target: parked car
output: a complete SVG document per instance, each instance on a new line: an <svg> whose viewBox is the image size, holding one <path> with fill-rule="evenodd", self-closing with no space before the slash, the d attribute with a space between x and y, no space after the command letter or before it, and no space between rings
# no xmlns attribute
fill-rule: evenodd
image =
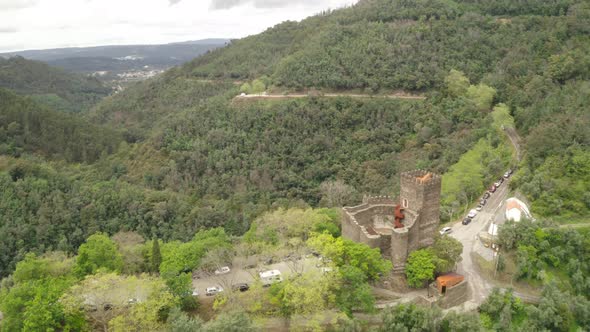
<svg viewBox="0 0 590 332"><path fill-rule="evenodd" d="M505 172L503 176L505 178L507 178L511 176L513 172L513 170L511 169L507 169L509 170Z"/></svg>
<svg viewBox="0 0 590 332"><path fill-rule="evenodd" d="M463 219L462 224L464 225L468 225L472 220L473 219L467 217Z"/></svg>
<svg viewBox="0 0 590 332"><path fill-rule="evenodd" d="M215 287L210 287L206 288L206 295L208 296L212 296L217 294L221 292L223 292L223 288L218 286L213 286Z"/></svg>
<svg viewBox="0 0 590 332"><path fill-rule="evenodd" d="M192 294L192 296L199 296L199 292L195 289L193 289Z"/></svg>
<svg viewBox="0 0 590 332"><path fill-rule="evenodd" d="M502 183L504 182L504 178L502 177L500 177L497 182L501 184Z"/></svg>
<svg viewBox="0 0 590 332"><path fill-rule="evenodd" d="M215 275L219 275L226 274L230 272L230 268L228 266L224 266L214 271Z"/></svg>
<svg viewBox="0 0 590 332"><path fill-rule="evenodd" d="M467 217L472 219L477 215L478 211L474 209L472 209L467 216Z"/></svg>
<svg viewBox="0 0 590 332"><path fill-rule="evenodd" d="M501 182L495 182L494 185L497 189L501 184Z"/></svg>
<svg viewBox="0 0 590 332"><path fill-rule="evenodd" d="M439 231L440 235L443 235L451 233L452 231L451 227L445 227L443 228Z"/></svg>
<svg viewBox="0 0 590 332"><path fill-rule="evenodd" d="M496 191L497 187L495 184L491 186L488 191L490 193L494 193Z"/></svg>
<svg viewBox="0 0 590 332"><path fill-rule="evenodd" d="M237 291L244 292L249 290L249 285L246 283L240 283L232 285L232 289L235 291Z"/></svg>
<svg viewBox="0 0 590 332"><path fill-rule="evenodd" d="M483 207L481 204L476 207L476 211L480 211L484 208Z"/></svg>
<svg viewBox="0 0 590 332"><path fill-rule="evenodd" d="M479 204L483 206L485 206L487 203L487 199L484 198L480 200Z"/></svg>
<svg viewBox="0 0 590 332"><path fill-rule="evenodd" d="M482 198L482 199L486 200L492 195L488 192L485 192Z"/></svg>

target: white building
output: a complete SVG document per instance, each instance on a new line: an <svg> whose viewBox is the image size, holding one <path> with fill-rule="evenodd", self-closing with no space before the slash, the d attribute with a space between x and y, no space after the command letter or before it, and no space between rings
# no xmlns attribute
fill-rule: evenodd
<svg viewBox="0 0 590 332"><path fill-rule="evenodd" d="M518 222L523 218L527 218L533 220L532 216L528 208L525 203L518 199L513 197L506 200L506 209L505 214L506 220L512 220Z"/></svg>

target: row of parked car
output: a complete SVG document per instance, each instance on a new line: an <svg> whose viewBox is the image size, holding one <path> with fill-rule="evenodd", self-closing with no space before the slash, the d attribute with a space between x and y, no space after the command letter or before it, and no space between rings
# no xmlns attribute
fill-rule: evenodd
<svg viewBox="0 0 590 332"><path fill-rule="evenodd" d="M260 282L261 280L263 287L267 287L275 283L282 282L283 280L280 270L273 270L259 271ZM213 286L211 287L207 287L205 291L205 296L213 296L224 291L223 287L217 286ZM250 286L246 283L239 283L232 285L232 290L237 291L244 292L249 290ZM231 272L231 270L228 266L224 266L214 271L215 275L221 275L226 274ZM192 295L197 297L200 293L196 290L193 290Z"/></svg>
<svg viewBox="0 0 590 332"><path fill-rule="evenodd" d="M213 296L224 291L223 287L218 286L214 286L212 287L207 287L205 291L205 295L208 296ZM249 290L250 286L246 283L238 283L240 284L236 284L232 285L232 290L237 291L244 292ZM199 296L199 294L198 290L193 290L192 295L195 296Z"/></svg>
<svg viewBox="0 0 590 332"><path fill-rule="evenodd" d="M462 224L467 226L477 214L478 212L482 210L487 203L487 201L492 194L496 192L497 189L501 186L505 179L509 178L513 173L512 169L510 169L504 173L502 177L501 177L493 184L490 187L484 194L480 200L478 206L474 209L470 210L467 216L463 219Z"/></svg>
<svg viewBox="0 0 590 332"><path fill-rule="evenodd" d="M502 177L501 177L493 184L490 187L484 194L480 200L479 203L475 209L471 209L466 217L462 221L462 225L468 225L475 217L479 211L481 211L486 204L493 193L495 193L502 183L512 175L513 171L514 170L510 169L504 173ZM440 234L443 235L453 232L452 231L451 227L445 227L440 230Z"/></svg>

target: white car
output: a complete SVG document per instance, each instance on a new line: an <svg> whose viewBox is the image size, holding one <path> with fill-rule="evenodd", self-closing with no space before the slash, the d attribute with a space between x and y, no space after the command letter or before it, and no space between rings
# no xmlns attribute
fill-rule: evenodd
<svg viewBox="0 0 590 332"><path fill-rule="evenodd" d="M197 290L195 288L192 292L192 296L199 296L199 294Z"/></svg>
<svg viewBox="0 0 590 332"><path fill-rule="evenodd" d="M219 275L226 274L230 272L230 268L228 266L224 266L214 271L215 275Z"/></svg>
<svg viewBox="0 0 590 332"><path fill-rule="evenodd" d="M206 288L206 295L208 296L212 296L217 294L221 292L223 292L223 288L218 286L213 286L215 287L210 287Z"/></svg>
<svg viewBox="0 0 590 332"><path fill-rule="evenodd" d="M472 209L467 216L467 217L472 219L473 218L477 215L478 211L474 209Z"/></svg>
<svg viewBox="0 0 590 332"><path fill-rule="evenodd" d="M440 230L440 235L444 235L452 232L452 231L451 227L445 227Z"/></svg>

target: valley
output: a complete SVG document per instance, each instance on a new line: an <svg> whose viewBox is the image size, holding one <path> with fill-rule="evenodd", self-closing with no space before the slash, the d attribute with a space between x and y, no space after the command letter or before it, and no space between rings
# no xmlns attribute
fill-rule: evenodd
<svg viewBox="0 0 590 332"><path fill-rule="evenodd" d="M481 1L467 0L441 1L362 0L352 5L322 12L299 21L287 21L241 39L220 39L161 45L109 46L20 52L7 59L0 56L0 331L506 331L581 331L590 330L590 130L590 54L590 5L580 0ZM508 220L506 200L513 196L523 201L518 220ZM169 3L168 15L187 4ZM253 4L243 4L235 10L260 10ZM263 10L287 10L278 6Z"/></svg>

